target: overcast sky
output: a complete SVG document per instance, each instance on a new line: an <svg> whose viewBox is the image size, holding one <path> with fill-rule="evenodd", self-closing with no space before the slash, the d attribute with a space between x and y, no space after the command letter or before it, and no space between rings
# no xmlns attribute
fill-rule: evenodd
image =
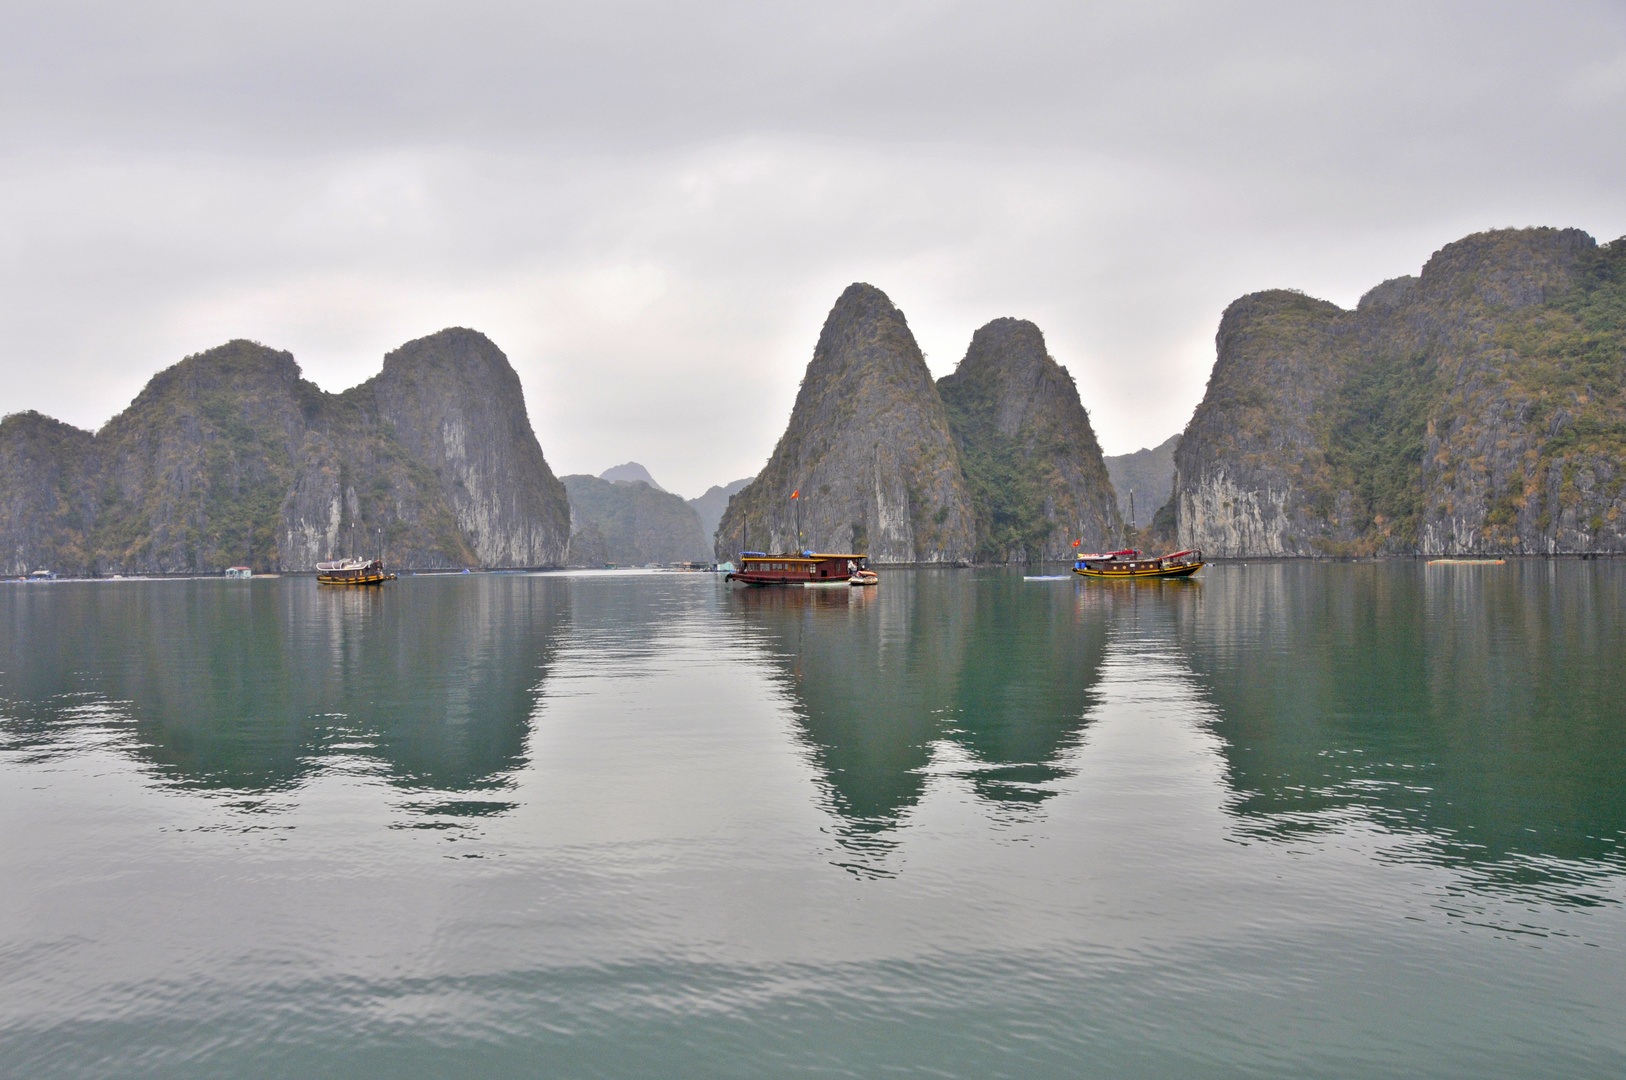
<svg viewBox="0 0 1626 1080"><path fill-rule="evenodd" d="M152 374L187 355L241 336L293 352L309 379L337 391L371 376L389 349L450 324L483 330L507 353L522 377L533 426L556 473L595 472L633 458L682 495L755 472L772 452L828 308L849 281L876 284L904 311L937 376L953 369L978 325L1005 314L1034 320L1076 381L1107 453L1127 452L1181 430L1205 388L1220 311L1239 294L1287 285L1348 306L1379 280L1415 271L1440 245L1485 227L1576 225L1603 241L1626 233L1626 4L1446 4L805 3L316 4L0 3L0 210L1 414L32 408L93 429L124 407Z"/></svg>

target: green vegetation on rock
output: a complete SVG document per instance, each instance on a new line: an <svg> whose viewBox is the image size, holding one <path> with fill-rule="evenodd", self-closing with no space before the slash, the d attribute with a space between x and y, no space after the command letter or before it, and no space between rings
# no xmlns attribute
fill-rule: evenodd
<svg viewBox="0 0 1626 1080"><path fill-rule="evenodd" d="M1123 530L1118 508L1100 449L1071 377L1048 355L1041 332L1030 321L999 318L979 329L956 371L938 382L974 508L977 531L976 560L982 562L1033 562L1070 559L1075 539L1090 548L1118 539Z"/></svg>
<svg viewBox="0 0 1626 1080"><path fill-rule="evenodd" d="M1221 321L1216 364L1205 396L1179 446L1177 491L1159 525L1216 554L1543 553L1626 549L1622 493L1626 447L1626 240L1599 247L1580 230L1526 229L1477 234L1441 249L1416 278L1398 278L1372 289L1353 312L1290 292L1257 293L1233 303Z"/></svg>

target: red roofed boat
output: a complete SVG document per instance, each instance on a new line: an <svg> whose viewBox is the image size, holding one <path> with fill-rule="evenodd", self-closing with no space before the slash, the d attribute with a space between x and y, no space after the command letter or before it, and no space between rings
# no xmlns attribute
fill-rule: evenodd
<svg viewBox="0 0 1626 1080"><path fill-rule="evenodd" d="M1109 553L1078 555L1075 561L1074 573L1088 578L1113 579L1181 578L1191 576L1204 565L1200 549L1187 550L1164 556L1144 558L1138 550L1128 549Z"/></svg>
<svg viewBox="0 0 1626 1080"><path fill-rule="evenodd" d="M725 580L747 586L846 587L853 583L854 576L867 571L867 556L848 553L824 553L806 551L792 554L769 554L761 552L746 552L741 554L736 569L727 575Z"/></svg>

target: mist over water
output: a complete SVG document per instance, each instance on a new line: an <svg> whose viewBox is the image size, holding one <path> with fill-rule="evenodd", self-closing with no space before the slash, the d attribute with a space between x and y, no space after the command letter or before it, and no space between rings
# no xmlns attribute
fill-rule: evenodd
<svg viewBox="0 0 1626 1080"><path fill-rule="evenodd" d="M0 587L0 1074L39 1077L697 1076L1489 1076L1618 1075L1626 1065L1626 720L1615 685L1626 658L1626 566L1536 561L1496 567L1299 563L1210 566L1188 583L1027 582L1007 571L890 571L876 590L731 591L713 575L650 573L411 577L375 591L321 590L308 580L62 583Z"/></svg>

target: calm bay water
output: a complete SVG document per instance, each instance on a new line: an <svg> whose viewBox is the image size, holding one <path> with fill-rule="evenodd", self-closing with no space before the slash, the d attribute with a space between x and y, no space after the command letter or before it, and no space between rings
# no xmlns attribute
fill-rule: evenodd
<svg viewBox="0 0 1626 1080"><path fill-rule="evenodd" d="M62 583L0 588L0 1073L22 1077L861 1076L1620 1076L1626 1057L1626 565L1528 562L1500 567L1270 564L1213 566L1186 584L1032 582L998 571L888 572L877 591L731 591L713 576L653 573L409 578L372 592L320 590L309 580Z"/></svg>

